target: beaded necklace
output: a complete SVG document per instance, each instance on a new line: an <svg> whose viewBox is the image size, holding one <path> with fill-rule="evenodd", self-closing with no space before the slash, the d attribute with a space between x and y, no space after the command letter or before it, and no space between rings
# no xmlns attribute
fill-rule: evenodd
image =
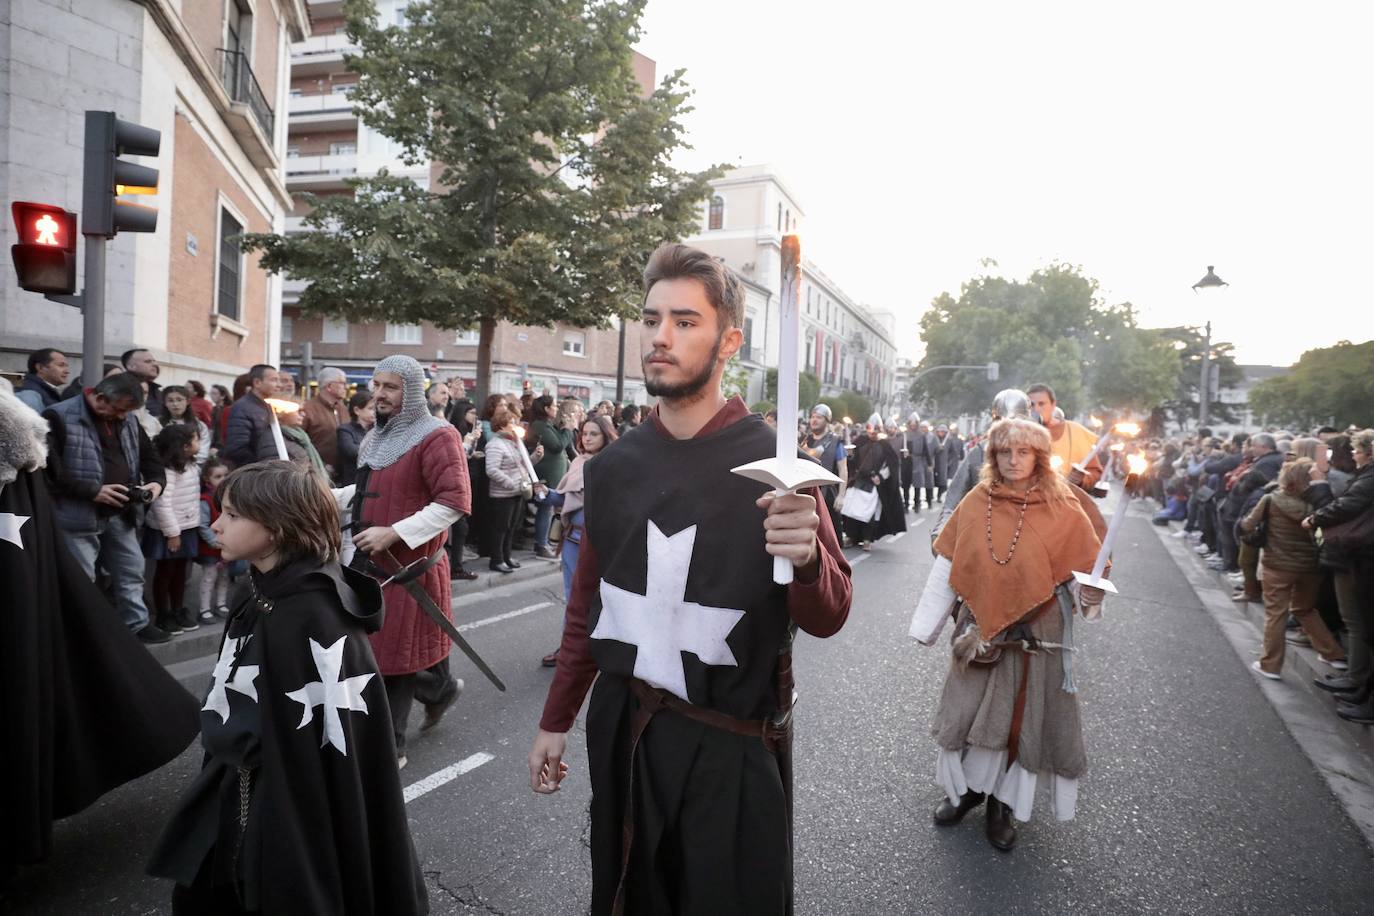
<svg viewBox="0 0 1374 916"><path fill-rule="evenodd" d="M1001 566L1005 566L1009 564L1014 556L1022 531L1029 500L1031 495L1038 487L1038 483L1031 486L1025 492L1022 502L1015 532L1011 542L1007 557L1003 560L997 557L993 543L992 527L993 495L997 487L997 483L992 483L988 491L988 501L986 519L986 539L990 555L994 562Z"/></svg>

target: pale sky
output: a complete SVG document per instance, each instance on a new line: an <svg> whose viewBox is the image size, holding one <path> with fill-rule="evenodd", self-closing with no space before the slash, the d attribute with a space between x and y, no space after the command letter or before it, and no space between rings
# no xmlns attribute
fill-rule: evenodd
<svg viewBox="0 0 1374 916"><path fill-rule="evenodd" d="M859 302L898 314L899 353L919 358L918 319L934 296L981 272L980 258L994 258L1005 276L1019 278L1056 259L1077 265L1099 281L1107 302L1132 301L1149 327L1213 321L1216 338L1235 342L1239 362L1288 365L1309 348L1374 338L1374 309L1364 273L1374 242L1374 53L1374 4L1234 2L1127 4L1096 2L772 2L768 0L649 0L640 50L657 61L659 76L685 67L697 110L688 119L693 149L679 165L774 163L804 208L803 251ZM1231 286L1215 303L1189 290L1210 263Z"/></svg>

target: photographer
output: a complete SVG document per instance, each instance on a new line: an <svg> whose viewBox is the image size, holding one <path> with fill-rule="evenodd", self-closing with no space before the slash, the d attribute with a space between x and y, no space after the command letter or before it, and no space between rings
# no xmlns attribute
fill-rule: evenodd
<svg viewBox="0 0 1374 916"><path fill-rule="evenodd" d="M87 575L94 579L97 558L113 580L115 602L124 623L146 643L166 642L170 636L150 622L144 598L144 559L137 531L142 512L161 493L166 483L162 462L133 414L144 404L144 392L138 377L127 372L106 377L92 388L85 388L81 397L61 402L42 413L49 423L49 456L47 468L56 515L69 547Z"/></svg>

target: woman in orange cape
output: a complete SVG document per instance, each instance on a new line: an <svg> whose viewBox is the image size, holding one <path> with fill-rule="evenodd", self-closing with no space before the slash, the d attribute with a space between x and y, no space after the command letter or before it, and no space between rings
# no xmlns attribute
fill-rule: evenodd
<svg viewBox="0 0 1374 916"><path fill-rule="evenodd" d="M937 776L948 797L935 811L936 825L951 826L987 798L987 837L995 847L1008 852L1016 842L1015 820L1029 821L1038 778L1049 779L1055 816L1063 821L1074 817L1078 778L1087 770L1072 668L1072 619L1077 612L1096 618L1103 596L1101 590L1074 585L1074 570L1091 570L1101 542L1071 489L1051 466L1051 442L1045 428L1025 420L1009 419L996 423L989 432L986 460L980 482L961 502L933 545L938 558L931 580L946 577L954 614L953 657L932 727L939 749Z"/></svg>

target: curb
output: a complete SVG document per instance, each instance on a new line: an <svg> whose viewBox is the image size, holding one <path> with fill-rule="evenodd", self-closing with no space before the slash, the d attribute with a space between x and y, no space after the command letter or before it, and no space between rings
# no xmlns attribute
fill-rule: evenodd
<svg viewBox="0 0 1374 916"><path fill-rule="evenodd" d="M549 578L558 577L561 585L561 563L531 557L522 562L522 566L513 573L503 574L477 569L479 578L471 581L454 580L451 607L455 614L477 594L485 599L507 591L514 591ZM213 669L213 662L203 667L193 664L217 653L223 630L223 623L218 622L210 624L202 624L199 629L186 634L174 636L170 642L145 646L149 653L180 680L185 672L194 672L193 676L197 678ZM191 582L186 591L191 595Z"/></svg>
<svg viewBox="0 0 1374 916"><path fill-rule="evenodd" d="M1233 648L1250 676L1365 838L1367 844L1374 850L1374 729L1345 721L1336 716L1329 694L1312 684L1313 678L1333 670L1319 661L1313 648L1287 645L1281 683L1261 678L1249 670L1249 663L1260 655L1264 614L1263 606L1231 601L1228 586L1220 574L1207 569L1185 540L1168 537L1176 529L1151 525L1164 547ZM1150 513L1133 512L1146 518Z"/></svg>

